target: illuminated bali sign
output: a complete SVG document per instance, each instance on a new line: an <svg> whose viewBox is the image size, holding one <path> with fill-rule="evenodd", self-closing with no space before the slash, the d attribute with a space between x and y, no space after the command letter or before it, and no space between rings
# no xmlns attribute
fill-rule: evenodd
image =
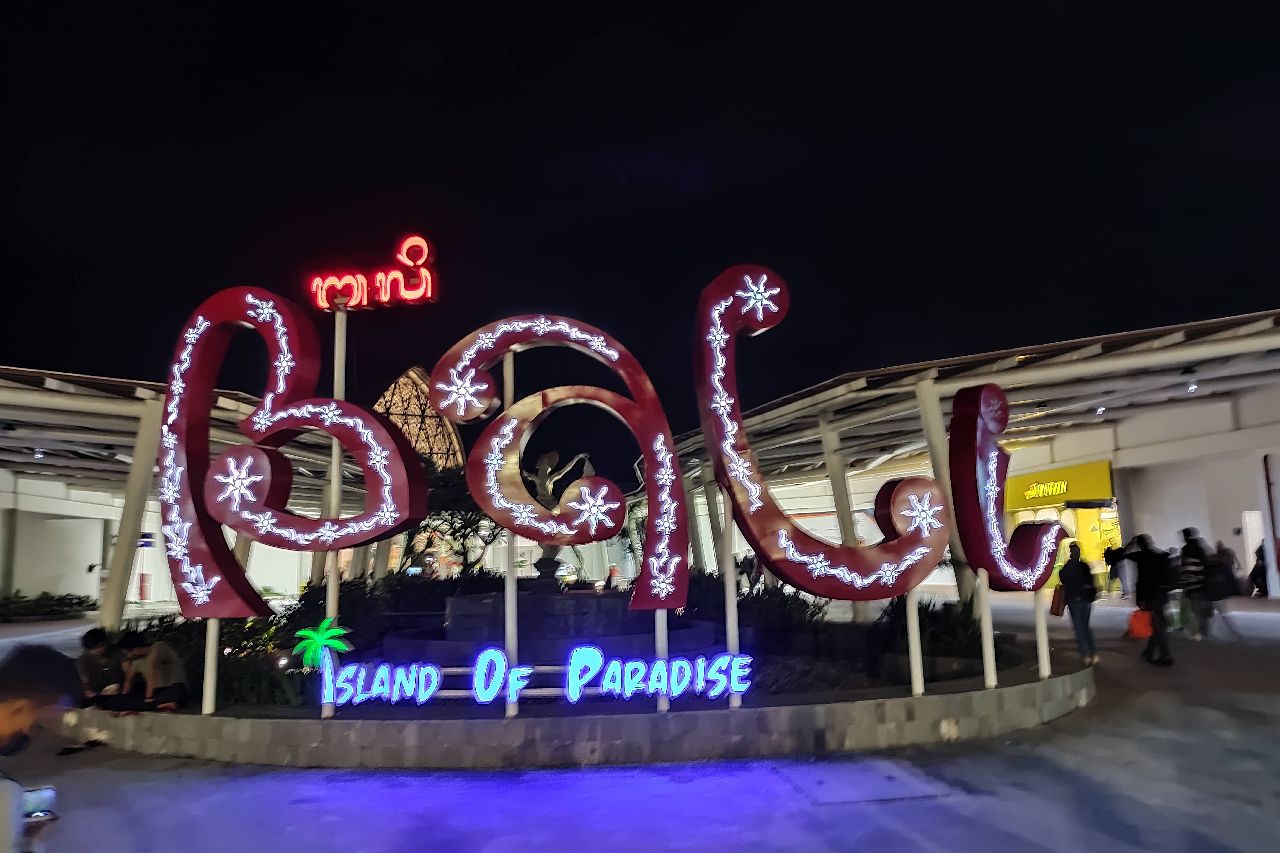
<svg viewBox="0 0 1280 853"><path fill-rule="evenodd" d="M886 538L875 546L834 545L811 535L791 520L772 499L755 467L754 456L743 428L736 374L735 338L740 331L754 336L779 324L789 308L789 288L775 272L757 265L740 265L724 271L703 291L698 310L698 337L695 342L695 381L704 436L717 478L730 497L738 527L763 562L784 581L818 596L847 600L875 600L899 595L918 585L942 559L949 534L949 515L940 488L931 478L913 477L884 483L875 500L875 518Z"/></svg>
<svg viewBox="0 0 1280 853"><path fill-rule="evenodd" d="M688 578L686 559L689 533L679 465L674 454L674 441L662 407L647 373L627 349L601 330L575 320L550 314L510 317L483 327L464 338L438 361L430 376L431 400L440 414L458 423L473 422L493 413L499 406L495 379L488 370L507 353L542 346L561 346L581 352L611 369L623 382L631 397L593 386L564 386L551 388L523 398L498 415L479 436L468 457L467 478L470 491L482 509L504 527L542 544L577 545L610 539L622 529L626 519L626 497L620 486L601 476L582 477L569 485L554 510L545 508L527 491L520 469L520 455L533 431L556 409L576 403L592 404L614 415L636 438L644 460L644 485L649 511L646 519L641 573L632 589L632 609L677 609L685 606Z"/></svg>
<svg viewBox="0 0 1280 853"><path fill-rule="evenodd" d="M950 468L957 530L966 558L973 569L987 568L991 588L999 590L1033 590L1042 586L1049 577L1058 548L1066 534L1056 522L1033 522L1019 524L1006 544L1004 529L1005 485L1010 455L999 446L998 436L1005 431L1009 419L1007 397L997 384L985 384L961 389L954 397L949 437ZM1061 481L1061 494L1066 492L1066 481ZM1044 483L1045 487L1057 487L1056 483Z"/></svg>
<svg viewBox="0 0 1280 853"><path fill-rule="evenodd" d="M345 298L344 308L351 310L436 301L438 297L438 278L431 268L432 256L430 246L424 237L413 235L403 240L394 260L401 266L369 273L345 272L319 274L310 279L311 302L320 310L332 310L335 298Z"/></svg>
<svg viewBox="0 0 1280 853"><path fill-rule="evenodd" d="M314 330L299 306L258 288L242 287L221 291L201 304L180 336L170 370L161 431L158 498L161 504L166 555L183 616L232 618L270 615L272 611L251 584L226 541L222 526L270 545L291 550L335 550L369 543L411 528L425 516L426 490L420 461L398 428L380 416L352 403L312 397L319 368L319 348ZM276 449L305 429L334 435L362 471L366 505L359 514L338 520L308 518L287 510L292 476L291 463ZM265 340L270 368L267 387L258 406L236 425L251 444L231 445L210 462L210 418L216 380L232 336L241 329L249 329Z"/></svg>
<svg viewBox="0 0 1280 853"><path fill-rule="evenodd" d="M751 685L751 656L725 653L709 657L659 659L653 660L605 658L600 648L586 645L573 648L565 670L564 697L574 705L586 694L618 699L664 696L674 700L687 695L718 699L730 693L742 695ZM418 662L406 664L361 663L322 666L322 702L342 706L370 702L426 704L440 690L443 671L436 665ZM498 699L515 703L533 676L534 667L510 664L502 648L487 648L478 655L471 676L471 695L478 704L488 704Z"/></svg>

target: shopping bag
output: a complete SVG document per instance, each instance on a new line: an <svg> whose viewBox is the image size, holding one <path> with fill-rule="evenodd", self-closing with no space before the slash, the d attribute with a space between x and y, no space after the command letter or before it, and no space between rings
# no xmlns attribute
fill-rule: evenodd
<svg viewBox="0 0 1280 853"><path fill-rule="evenodd" d="M1131 638L1142 639L1146 639L1151 637L1153 632L1152 623L1152 617L1149 611L1139 609L1132 612L1129 618L1127 633Z"/></svg>
<svg viewBox="0 0 1280 853"><path fill-rule="evenodd" d="M1051 603L1050 612L1053 616L1060 617L1065 613L1065 588L1060 585L1054 589Z"/></svg>

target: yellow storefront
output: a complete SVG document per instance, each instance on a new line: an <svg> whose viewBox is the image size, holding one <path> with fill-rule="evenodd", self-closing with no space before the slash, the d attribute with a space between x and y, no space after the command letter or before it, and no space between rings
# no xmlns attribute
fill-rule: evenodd
<svg viewBox="0 0 1280 853"><path fill-rule="evenodd" d="M1096 571L1105 571L1103 552L1108 547L1120 547L1123 542L1112 484L1110 462L1097 461L1009 477L1006 483L1006 523L1010 526L1027 521L1048 520L1060 522L1068 534L1080 544L1082 557Z"/></svg>

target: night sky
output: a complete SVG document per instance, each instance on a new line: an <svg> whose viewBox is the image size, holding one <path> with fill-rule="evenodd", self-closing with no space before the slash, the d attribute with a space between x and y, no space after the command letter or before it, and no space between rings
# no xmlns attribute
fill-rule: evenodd
<svg viewBox="0 0 1280 853"><path fill-rule="evenodd" d="M1162 3L981 11L964 4L870 12L859 4L639 4L625 14L607 4L549 3L505 13L486 3L359 20L310 14L279 20L185 11L134 17L117 4L84 13L9 11L0 29L4 118L0 128L0 240L8 282L0 364L161 381L181 324L204 297L227 285L256 284L301 299L308 272L341 266L372 269L389 261L402 234L420 231L436 243L443 296L437 305L353 315L350 396L367 403L410 364L428 366L470 329L513 312L560 312L616 334L649 370L677 433L697 426L690 369L694 312L699 291L724 267L749 260L772 266L792 285L793 312L781 328L740 346L740 374L748 407L851 370L1272 308L1280 272L1280 62L1271 28L1212 7ZM622 482L637 451L624 431L598 412L556 413L533 448L590 449L604 473ZM580 357L542 351L520 358L519 392L609 376ZM225 384L260 393L261 347L240 345L223 374ZM327 341L330 318L316 317Z"/></svg>

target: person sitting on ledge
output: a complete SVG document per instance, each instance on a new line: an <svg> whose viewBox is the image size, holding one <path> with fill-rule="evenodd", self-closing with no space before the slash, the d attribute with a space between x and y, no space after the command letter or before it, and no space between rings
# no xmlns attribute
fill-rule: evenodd
<svg viewBox="0 0 1280 853"><path fill-rule="evenodd" d="M102 696L114 695L119 693L124 680L124 676L119 654L108 646L108 636L102 628L94 628L85 632L81 639L84 651L77 660L77 664L83 688L82 706L92 705Z"/></svg>
<svg viewBox="0 0 1280 853"><path fill-rule="evenodd" d="M180 657L166 642L150 640L137 631L129 631L122 636L116 645L125 656L125 685L122 695L102 698L102 707L120 713L143 711L174 712L184 705L190 694L186 678L185 667Z"/></svg>

